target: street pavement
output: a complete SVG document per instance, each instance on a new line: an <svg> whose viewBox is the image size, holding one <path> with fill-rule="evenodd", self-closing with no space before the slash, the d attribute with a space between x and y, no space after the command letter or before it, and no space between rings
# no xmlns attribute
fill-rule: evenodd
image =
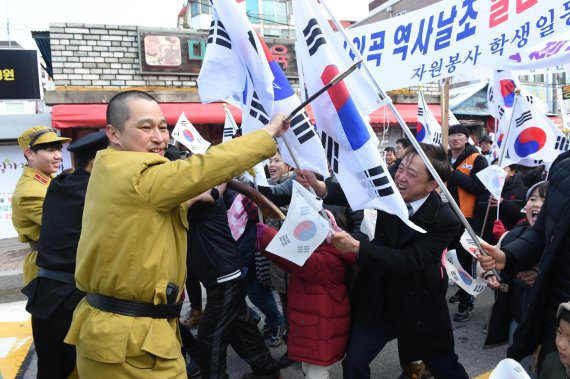
<svg viewBox="0 0 570 379"><path fill-rule="evenodd" d="M19 244L13 239L0 240L0 379L9 379L13 378L26 379L37 378L37 362L33 347L29 314L25 310L25 298L19 291L22 285L21 277L23 258L28 250L27 245ZM452 322L455 336L456 352L471 378L485 379L500 360L506 357L506 347L502 347L485 350L482 347L485 336L483 329L493 300L493 292L488 290L478 297L472 319L464 323ZM396 341L391 341L371 364L372 379L396 379L400 373ZM248 365L229 347L227 363L229 378L239 378L250 370ZM299 362L287 368L281 371L284 379L304 378ZM342 378L342 366L338 363L331 368L331 379ZM270 349L275 358L279 358L285 351L285 345ZM448 297L455 292L456 288L453 284L448 291ZM450 305L450 317L452 317L457 305ZM184 313L189 305L185 304ZM204 291L203 295L204 303L206 299ZM191 330L196 334L196 329Z"/></svg>

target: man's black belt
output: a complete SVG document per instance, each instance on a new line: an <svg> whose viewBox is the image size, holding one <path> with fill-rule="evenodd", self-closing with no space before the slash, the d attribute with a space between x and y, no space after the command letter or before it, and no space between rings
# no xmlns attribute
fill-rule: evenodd
<svg viewBox="0 0 570 379"><path fill-rule="evenodd" d="M48 278L54 280L66 283L71 284L75 286L75 281L74 274L72 273L54 270L47 269L40 267L38 273L38 277Z"/></svg>
<svg viewBox="0 0 570 379"><path fill-rule="evenodd" d="M106 312L114 313L126 316L137 317L166 318L164 319L179 318L182 307L182 302L175 304L160 304L156 305L139 301L126 300L104 295L92 293L86 293L86 301L93 307Z"/></svg>

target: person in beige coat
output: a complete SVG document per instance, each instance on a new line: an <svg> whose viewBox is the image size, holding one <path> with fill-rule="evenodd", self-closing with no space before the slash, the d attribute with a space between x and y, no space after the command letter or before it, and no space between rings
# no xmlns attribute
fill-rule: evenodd
<svg viewBox="0 0 570 379"><path fill-rule="evenodd" d="M77 367L81 378L186 378L185 364L180 348L178 320L181 305L180 300L186 273L187 201L242 172L276 153L273 136L280 136L288 127L280 113L263 129L212 148L205 154L171 162L163 156L169 140L166 122L158 104L150 95L139 91L125 91L112 98L107 109L107 133L111 146L97 154L86 196L82 232L78 248L75 278L78 288L88 294L77 306L66 341L77 347Z"/></svg>
<svg viewBox="0 0 570 379"><path fill-rule="evenodd" d="M42 209L48 186L53 176L60 168L62 160L62 144L71 141L71 139L58 136L54 130L46 126L34 126L24 131L18 138L18 143L24 153L27 163L16 185L12 199L12 223L18 234L18 241L30 244L30 253L25 256L23 271L23 281L25 286L37 276L38 270L36 264L37 248L41 227Z"/></svg>

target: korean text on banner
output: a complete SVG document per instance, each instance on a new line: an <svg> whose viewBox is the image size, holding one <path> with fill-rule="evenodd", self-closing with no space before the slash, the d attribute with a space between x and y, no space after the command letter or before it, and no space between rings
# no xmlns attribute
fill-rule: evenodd
<svg viewBox="0 0 570 379"><path fill-rule="evenodd" d="M375 78L385 91L416 85L448 77L484 66L491 68L498 67L500 62L508 60L510 56L524 48L536 45L568 30L570 23L570 1L506 0L485 1L467 0L448 0L438 2L430 6L393 18L350 28L347 32L354 43L366 60Z"/></svg>

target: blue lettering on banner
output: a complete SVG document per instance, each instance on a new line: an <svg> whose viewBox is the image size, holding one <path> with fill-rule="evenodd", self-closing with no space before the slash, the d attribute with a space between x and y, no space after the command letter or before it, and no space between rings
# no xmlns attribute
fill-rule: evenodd
<svg viewBox="0 0 570 379"><path fill-rule="evenodd" d="M564 12L568 12L560 16L560 19L565 19L565 23L570 26L570 0L569 0L564 3L563 2L564 8Z"/></svg>
<svg viewBox="0 0 570 379"><path fill-rule="evenodd" d="M470 20L477 20L478 12L474 10L473 4L478 0L463 0L462 8L466 8L465 13L459 22L459 27L464 26L463 30L456 35L456 41L459 41L468 37L474 34L476 30L476 26L471 26Z"/></svg>
<svg viewBox="0 0 570 379"><path fill-rule="evenodd" d="M429 71L432 78L436 78L440 76L441 76L441 72L443 61L443 59L441 59L434 61L431 65L431 67Z"/></svg>
<svg viewBox="0 0 570 379"><path fill-rule="evenodd" d="M404 43L406 44L403 46L397 47L392 50L396 54L402 54L401 61L405 61L407 56L408 44L410 40L411 34L412 24L410 23L406 25L399 25L396 30L394 36L394 44L397 46Z"/></svg>
<svg viewBox="0 0 570 379"><path fill-rule="evenodd" d="M475 66L477 64L477 60L480 55L482 54L479 50L479 45L476 45L475 47L475 51L471 50L470 49L466 58L463 62L464 63L465 63L470 60L473 62L473 66Z"/></svg>
<svg viewBox="0 0 570 379"><path fill-rule="evenodd" d="M518 40L517 47L522 48L527 45L530 28L530 24L531 23L527 22L524 24L515 31L515 35L511 40L511 44L512 44Z"/></svg>
<svg viewBox="0 0 570 379"><path fill-rule="evenodd" d="M436 52L437 51L450 45L450 40L452 35L453 27L453 23L457 15L457 10L455 5L451 8L451 13L448 18L444 18L445 11L441 11L438 17L437 28L438 30L436 34L435 44L434 48Z"/></svg>
<svg viewBox="0 0 570 379"><path fill-rule="evenodd" d="M366 46L366 36L355 36L352 41L357 50L359 51L362 56ZM349 51L349 55L352 61L356 60L356 55L348 45L348 44L345 40L343 45L345 49Z"/></svg>
<svg viewBox="0 0 570 379"><path fill-rule="evenodd" d="M411 54L414 54L415 51L419 49L423 55L427 54L430 37L433 32L433 20L434 16L432 15L429 19L426 26L426 19L421 19L419 28L418 35L414 44L411 51ZM425 29L425 35L424 32L424 27Z"/></svg>
<svg viewBox="0 0 570 379"><path fill-rule="evenodd" d="M494 38L492 43L490 45L492 54L497 54L497 53L501 56L503 55L504 47L505 43L509 41L506 37L504 33L497 38Z"/></svg>
<svg viewBox="0 0 570 379"><path fill-rule="evenodd" d="M372 44L369 48L366 57L367 61L376 61L375 66L380 66L382 53L377 51L384 50L385 31L381 31L379 32L375 32L370 35Z"/></svg>
<svg viewBox="0 0 570 379"><path fill-rule="evenodd" d="M554 9L550 9L549 11L548 9L548 13L545 17L544 15L540 17L536 24L536 25L540 30L540 36L543 38L553 33L554 31Z"/></svg>
<svg viewBox="0 0 570 379"><path fill-rule="evenodd" d="M454 54L456 55L449 56L449 64L446 65L447 70L450 74L454 72L458 63L460 63L460 57L459 53Z"/></svg>

